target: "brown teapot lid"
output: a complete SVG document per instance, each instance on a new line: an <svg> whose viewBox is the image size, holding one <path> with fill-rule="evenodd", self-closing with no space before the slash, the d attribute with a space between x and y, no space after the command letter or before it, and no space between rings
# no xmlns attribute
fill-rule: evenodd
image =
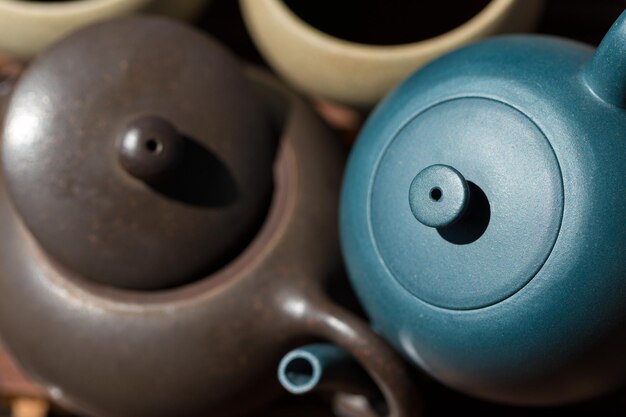
<svg viewBox="0 0 626 417"><path fill-rule="evenodd" d="M10 195L25 224L45 251L73 274L101 283L128 289L164 289L196 280L212 272L236 256L256 233L265 216L272 193L272 171L276 141L268 112L239 68L239 63L214 41L184 25L163 19L142 17L115 20L79 30L37 58L22 75L9 102L3 132L3 168Z"/></svg>

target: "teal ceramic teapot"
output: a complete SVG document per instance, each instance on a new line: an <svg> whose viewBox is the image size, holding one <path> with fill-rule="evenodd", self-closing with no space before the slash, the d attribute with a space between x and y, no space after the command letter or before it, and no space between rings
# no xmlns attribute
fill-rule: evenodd
<svg viewBox="0 0 626 417"><path fill-rule="evenodd" d="M351 156L344 184L341 207L342 246L353 285L378 331L417 366L450 387L489 400L514 404L549 405L586 399L619 387L626 375L626 131L626 13L620 17L596 51L586 45L562 39L540 36L501 37L469 46L445 56L411 76L382 103L368 121Z"/></svg>

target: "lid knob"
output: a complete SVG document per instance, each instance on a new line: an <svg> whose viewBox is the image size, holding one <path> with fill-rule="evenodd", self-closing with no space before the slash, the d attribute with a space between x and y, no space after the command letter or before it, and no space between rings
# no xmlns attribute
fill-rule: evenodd
<svg viewBox="0 0 626 417"><path fill-rule="evenodd" d="M427 226L435 228L440 228L448 226L458 221L464 214L468 205L470 194L468 185L464 177L455 169L446 165L437 164L425 168L415 176L411 184L409 194L409 201L412 213L418 221Z"/></svg>
<svg viewBox="0 0 626 417"><path fill-rule="evenodd" d="M176 167L182 159L185 144L184 139L170 122L158 116L142 116L128 124L118 144L119 159L125 170L134 177L145 182L154 182L162 178Z"/></svg>

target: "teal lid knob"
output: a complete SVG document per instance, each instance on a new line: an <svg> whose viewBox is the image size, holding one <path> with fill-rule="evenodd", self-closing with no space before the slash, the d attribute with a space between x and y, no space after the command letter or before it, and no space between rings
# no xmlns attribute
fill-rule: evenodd
<svg viewBox="0 0 626 417"><path fill-rule="evenodd" d="M435 228L440 228L448 226L458 221L464 214L468 205L470 194L468 185L462 174L450 166L438 164L429 166L418 173L412 181L409 192L409 203L413 214L418 221L427 226Z"/></svg>

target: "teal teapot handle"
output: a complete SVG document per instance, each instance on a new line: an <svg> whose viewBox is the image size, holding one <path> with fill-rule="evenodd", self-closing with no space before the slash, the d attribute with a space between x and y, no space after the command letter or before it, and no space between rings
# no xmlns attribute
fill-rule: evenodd
<svg viewBox="0 0 626 417"><path fill-rule="evenodd" d="M584 80L591 91L600 99L609 104L620 107L626 107L626 12L623 12L607 33L596 51L595 55L584 71Z"/></svg>

